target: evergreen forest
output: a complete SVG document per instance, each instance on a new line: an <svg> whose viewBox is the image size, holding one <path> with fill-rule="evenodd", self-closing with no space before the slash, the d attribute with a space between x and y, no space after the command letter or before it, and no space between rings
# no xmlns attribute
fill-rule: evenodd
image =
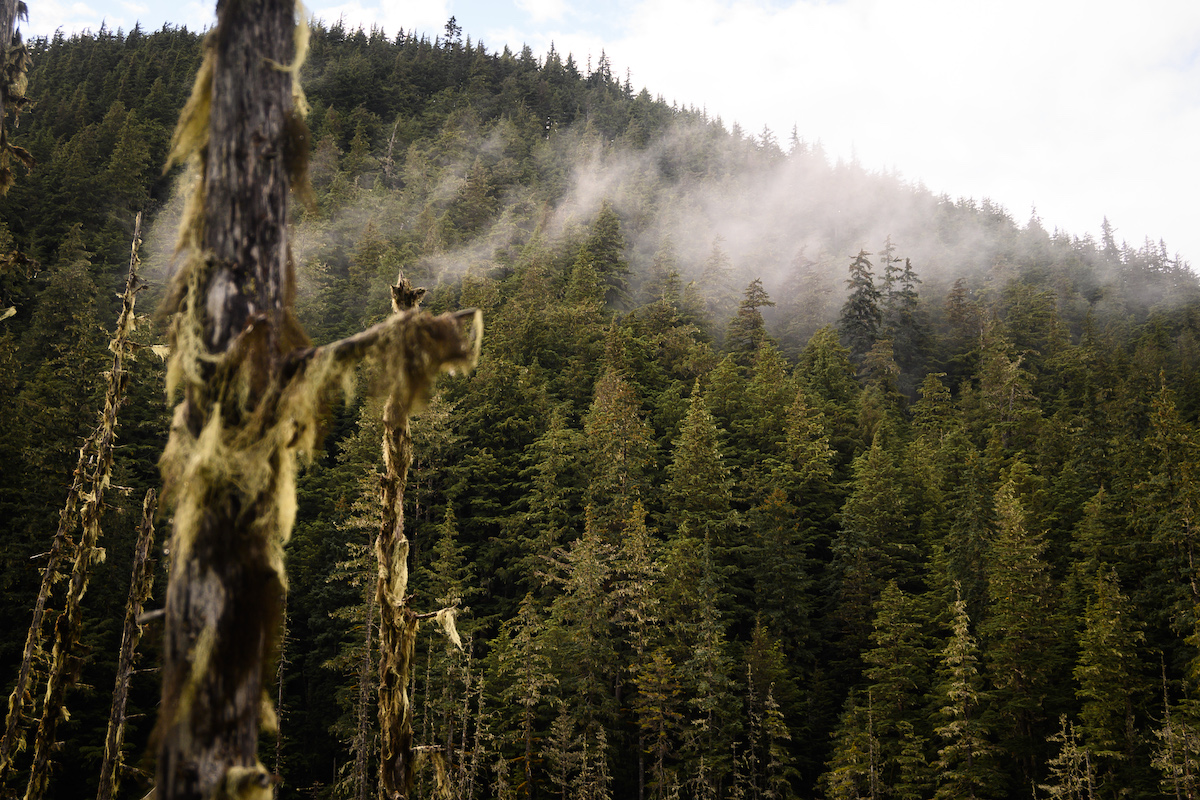
<svg viewBox="0 0 1200 800"><path fill-rule="evenodd" d="M1126 242L1106 219L1099 240L1021 220L987 199L949 198L899 176L828 158L819 143L765 129L759 133L635 88L606 57L487 49L451 20L437 37L314 23L301 79L308 106L310 196L291 208L299 322L317 345L347 337L387 317L396 275L427 289L422 306L435 313L479 308L485 329L477 365L443 378L412 426L413 454L404 501L411 603L422 612L408 683L414 740L426 757L412 796L541 800L1150 798L1200 798L1200 280L1163 242ZM27 104L8 138L31 155L0 202L0 673L7 696L31 650L29 686L9 699L0 793L29 798L144 797L151 785L171 507L148 516L156 528L135 662L120 657L145 493L157 488L174 399L166 397L164 302L187 181L180 166L164 172L174 127L200 67L203 35L169 27L30 39ZM373 798L379 760L377 566L384 366L365 365L324 403L319 440L298 475L281 654L269 693L279 724L258 746L279 798ZM105 758L114 676L130 675L119 763ZM142 213L137 313L121 315L137 214ZM91 449L116 385L124 394L109 455ZM86 482L99 459L110 469L99 488Z"/></svg>

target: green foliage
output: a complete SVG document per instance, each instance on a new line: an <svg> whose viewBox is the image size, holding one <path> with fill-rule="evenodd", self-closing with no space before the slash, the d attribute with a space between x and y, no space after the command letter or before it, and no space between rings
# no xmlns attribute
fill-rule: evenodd
<svg viewBox="0 0 1200 800"><path fill-rule="evenodd" d="M415 454L405 506L417 606L460 605L468 653L449 652L436 632L420 639L413 689L420 744L453 744L449 775L461 797L663 797L995 797L1081 791L1112 797L1192 796L1200 792L1196 664L1200 289L1188 266L1153 244L1137 247L1021 227L993 203L953 200L842 164L796 140L788 155L692 108L672 107L620 81L606 56L588 70L563 53L490 52L456 26L437 38L316 24L303 80L311 106L313 205L295 214L299 317L318 342L350 335L385 315L397 271L428 287L430 309L481 308L488 329L475 374L450 380L413 424ZM64 485L96 405L112 292L127 260L131 212L142 208L165 223L180 212L159 169L200 55L196 33L167 28L32 40L28 110L11 136L39 160L0 202L0 316L0 419L0 532L5 536L0 592L10 608L28 607ZM370 509L378 489L378 411L369 400L331 407L323 420L328 444L299 477L297 527L289 549L289 641L283 673L283 792L326 799L348 790L361 749L362 686L370 692ZM113 479L139 495L154 478L165 427L160 368L148 354L134 365ZM85 681L109 686L112 606L125 596L118 554L131 550L132 526L112 513L111 562L94 575ZM64 725L54 796L85 797L107 698L81 695ZM171 245L151 227L145 273L160 286L168 274ZM0 667L16 664L20 614L0 634ZM1162 653L1164 699L1150 698L1144 665ZM147 675L130 711L145 714L158 702ZM871 258L856 242L878 241L897 218L906 220ZM729 219L705 217L708 197L721 192ZM130 747L144 748L150 726L133 722ZM157 329L143 324L138 342L157 344Z"/></svg>
<svg viewBox="0 0 1200 800"><path fill-rule="evenodd" d="M878 335L883 315L880 306L882 294L875 284L868 252L862 249L852 261L849 270L850 277L846 281L849 290L847 299L842 309L839 324L841 334L855 360L860 361L872 347Z"/></svg>

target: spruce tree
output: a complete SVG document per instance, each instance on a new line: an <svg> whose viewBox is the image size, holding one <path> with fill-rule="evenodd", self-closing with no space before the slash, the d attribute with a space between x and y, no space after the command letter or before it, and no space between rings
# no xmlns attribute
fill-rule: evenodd
<svg viewBox="0 0 1200 800"><path fill-rule="evenodd" d="M874 604L889 581L898 581L907 587L917 578L924 557L908 507L897 460L887 443L887 435L881 431L875 437L870 449L854 462L854 487L842 510L842 531L832 545L833 555L832 569L838 582L836 615L841 623L844 655L852 659L864 649L869 635Z"/></svg>
<svg viewBox="0 0 1200 800"><path fill-rule="evenodd" d="M967 604L960 594L951 606L950 635L941 654L940 683L934 695L941 704L938 711L943 723L934 729L942 744L935 763L936 787L935 800L981 800L999 795L1004 780L995 763L996 748L991 744L989 730L982 718L987 700L980 671L977 642L971 632Z"/></svg>
<svg viewBox="0 0 1200 800"><path fill-rule="evenodd" d="M919 599L900 590L894 580L883 588L876 605L870 649L863 656L865 667L863 674L872 702L874 717L874 736L878 742L878 768L886 796L911 800L926 796L932 776L925 754L930 731L924 718L924 698L929 689L932 656Z"/></svg>
<svg viewBox="0 0 1200 800"><path fill-rule="evenodd" d="M696 542L709 540L713 547L724 549L731 545L730 537L735 519L731 508L732 496L732 483L721 454L718 428L712 414L706 409L704 399L699 391L694 391L667 472L667 482L663 489L664 506L679 536L688 538Z"/></svg>
<svg viewBox="0 0 1200 800"><path fill-rule="evenodd" d="M746 288L736 314L729 322L726 331L724 343L727 351L747 360L749 356L757 350L766 338L765 324L759 308L776 306L763 287L761 278L755 278Z"/></svg>
<svg viewBox="0 0 1200 800"><path fill-rule="evenodd" d="M596 384L594 400L583 422L590 475L584 495L585 501L592 506L599 526L609 541L615 541L615 534L621 523L629 516L636 501L647 494L647 471L653 462L653 440L650 428L641 416L640 406L632 386L615 370L610 368Z"/></svg>
<svg viewBox="0 0 1200 800"><path fill-rule="evenodd" d="M882 320L882 312L880 305L882 294L875 284L868 251L861 250L851 263L847 280L848 296L842 308L839 323L840 333L854 360L860 362L876 341Z"/></svg>
<svg viewBox="0 0 1200 800"><path fill-rule="evenodd" d="M495 643L497 655L497 670L504 683L501 699L510 706L520 706L518 726L515 736L518 754L513 761L520 761L522 772L519 794L529 800L534 796L537 777L535 773L534 747L542 711L550 699L550 692L558 684L552 669L552 661L546 634L546 625L532 594L527 594L521 602L518 615L505 622Z"/></svg>
<svg viewBox="0 0 1200 800"><path fill-rule="evenodd" d="M1138 771L1133 761L1138 752L1138 739L1135 713L1148 688L1141 669L1143 659L1138 657L1144 637L1136 625L1134 611L1128 599L1121 591L1115 571L1109 570L1095 575L1094 599L1088 602L1084 617L1084 627L1079 636L1079 654L1074 670L1074 677L1078 684L1076 694L1082 703L1076 730L1097 784L1097 792L1107 796L1117 795L1134 787Z"/></svg>
<svg viewBox="0 0 1200 800"><path fill-rule="evenodd" d="M993 689L995 720L993 728L1000 735L1003 748L1019 769L1024 786L1032 791L1038 775L1042 725L1046 718L1046 701L1052 680L1061 664L1060 643L1061 630L1057 617L1057 603L1049 569L1043 557L1046 545L1041 532L1029 530L1023 502L1016 490L1028 468L1017 461L996 494L997 530L988 550L986 568L989 614L979 628L986 645L987 670Z"/></svg>

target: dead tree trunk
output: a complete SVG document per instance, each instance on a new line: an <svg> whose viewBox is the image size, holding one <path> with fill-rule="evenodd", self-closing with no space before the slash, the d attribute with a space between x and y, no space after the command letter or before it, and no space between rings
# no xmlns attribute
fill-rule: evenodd
<svg viewBox="0 0 1200 800"><path fill-rule="evenodd" d="M320 348L309 348L290 311L293 284L287 230L289 184L304 185L308 141L294 79L305 41L292 0L220 0L199 76L176 133L173 160L194 156L202 178L180 233L181 266L165 308L174 314L168 388L182 384L183 398L176 411L162 465L165 491L174 508L164 650L163 694L158 729L157 795L164 800L202 800L265 795L273 779L256 757L259 726L274 726L265 690L277 649L285 585L282 555L295 513L294 459L313 445L317 408L327 386L367 355L379 358L391 387L408 405L420 401L437 372L473 362L475 351L461 329L466 316L398 313L365 332Z"/></svg>
<svg viewBox="0 0 1200 800"><path fill-rule="evenodd" d="M355 756L354 777L355 796L357 800L368 800L371 793L368 779L371 748L371 691L373 643L373 633L375 625L375 591L367 591L364 652L359 667L358 680L357 723L355 739L351 749Z"/></svg>
<svg viewBox="0 0 1200 800"><path fill-rule="evenodd" d="M202 181L178 247L184 261L174 284L170 384L183 381L183 401L177 406L163 463L164 488L175 509L164 641L163 692L158 731L157 794L170 800L196 800L268 789L272 780L256 755L261 716L281 618L284 590L282 546L294 512L290 453L278 435L283 355L303 339L291 333L285 317L290 286L287 222L291 141L299 114L293 103L293 77L284 66L292 61L296 8L292 0L221 0L194 92L176 131L174 159L195 152Z"/></svg>
<svg viewBox="0 0 1200 800"><path fill-rule="evenodd" d="M118 414L124 402L128 379L125 361L133 356L129 336L135 325L134 308L137 294L143 289L136 273L141 218L138 214L125 291L122 296L122 307L109 348L113 355L100 422L81 453L81 466L86 463L82 476L78 467L60 523L60 533L65 518L73 515L74 505L81 500L80 519L82 530L75 556L63 610L56 620L54 644L51 651L41 716L34 741L33 760L25 796L27 800L39 799L48 785L50 764L58 722L63 718L66 692L76 679L79 666L78 639L82 618L82 600L88 588L92 567L104 559L103 549L98 546L105 494L110 482ZM26 644L38 640L45 598L40 596ZM43 580L45 592L53 582L58 566L50 564ZM59 555L53 551L62 544L57 535L52 547L52 563ZM22 674L29 674L23 663Z"/></svg>
<svg viewBox="0 0 1200 800"><path fill-rule="evenodd" d="M82 446L64 507L60 511L58 528L51 544L26 639L16 684L10 696L4 734L0 742L0 787L4 786L12 768L14 752L23 748L26 728L25 709L33 700L30 685L34 677L34 661L42 657L45 638L44 622L45 608L55 584L63 577L60 568L65 557L73 552L74 544L69 537L77 521L75 514L80 496L83 492L86 481L88 457L92 454L96 436L94 431Z"/></svg>
<svg viewBox="0 0 1200 800"><path fill-rule="evenodd" d="M32 700L30 687L34 674L34 662L43 655L45 607L55 585L63 576L60 568L65 557L74 554L74 544L70 537L77 522L76 510L89 482L89 464L95 460L97 444L103 431L103 425L92 432L81 448L65 503L60 511L58 527L50 546L23 651L23 656L15 686L10 695L4 733L0 740L0 787L4 786L11 771L13 753L24 746L25 722L25 708ZM122 314L118 321L117 331L119 336L125 324L133 325L133 300L136 289L134 284L140 227L140 213L136 221L130 271ZM110 377L109 394L106 398L106 406L120 403L120 395L112 393L115 388L123 389L123 384L114 384L115 371ZM0 18L0 34L6 29L4 20ZM126 345L122 344L116 349L121 350ZM9 0L0 0L1 6Z"/></svg>
<svg viewBox="0 0 1200 800"><path fill-rule="evenodd" d="M157 508L157 493L152 489L145 494L141 527L135 550L129 598L127 605L112 704L97 795L97 800L111 800L118 792L122 762L121 749L124 739L127 699L136 661L137 649L143 631L138 621L153 586L153 561L149 556L154 537L153 521Z"/></svg>
<svg viewBox="0 0 1200 800"><path fill-rule="evenodd" d="M412 788L414 774L412 712L408 691L412 657L418 623L417 616L408 604L407 592L409 543L404 530L403 503L408 471L412 461L412 442L409 425L410 409L402 393L392 392L386 399L383 414L383 453L385 472L381 479L382 521L375 545L378 564L377 601L380 611L379 714L381 738L379 796L382 800L407 797ZM392 310L398 313L414 308L424 293L423 289L414 290L402 274L392 290Z"/></svg>

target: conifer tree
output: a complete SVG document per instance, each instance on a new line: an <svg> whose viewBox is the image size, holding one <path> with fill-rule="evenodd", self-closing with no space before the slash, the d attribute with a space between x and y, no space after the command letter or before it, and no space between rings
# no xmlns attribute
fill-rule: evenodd
<svg viewBox="0 0 1200 800"><path fill-rule="evenodd" d="M1041 416L1038 401L1032 390L1032 377L1024 365L1024 355L1012 356L1012 345L997 324L986 325L982 341L979 371L979 417L976 421L982 430L989 434L994 431L998 434L1002 448L1019 448L1032 443Z"/></svg>
<svg viewBox="0 0 1200 800"><path fill-rule="evenodd" d="M746 721L742 750L745 773L743 777L750 797L787 797L793 794L792 780L800 776L788 744L792 737L783 707L795 705L797 690L788 673L791 649L776 638L759 617L756 622L745 652L746 677L744 702Z"/></svg>
<svg viewBox="0 0 1200 800"><path fill-rule="evenodd" d="M522 780L517 787L519 794L529 800L535 794L534 747L540 711L549 699L549 692L557 683L552 670L551 656L547 651L545 622L542 618L532 594L527 594L520 604L518 615L503 624L496 645L497 651L498 673L505 681L501 698L507 705L520 705L519 739L520 755L515 759L521 762Z"/></svg>
<svg viewBox="0 0 1200 800"><path fill-rule="evenodd" d="M1081 744L1075 725L1067 720L1065 715L1060 718L1061 728L1058 733L1050 737L1049 742L1059 744L1059 752L1048 761L1049 773L1049 782L1038 787L1043 790L1054 800L1095 800L1097 796L1096 775L1090 752Z"/></svg>
<svg viewBox="0 0 1200 800"><path fill-rule="evenodd" d="M852 260L847 281L848 295L841 311L839 326L842 338L855 361L861 361L875 342L882 321L881 292L875 285L869 253L863 250Z"/></svg>
<svg viewBox="0 0 1200 800"><path fill-rule="evenodd" d="M699 289L704 302L708 325L719 324L719 320L728 320L737 306L737 290L733 280L733 272L729 258L723 247L724 238L718 234L713 240L710 253L702 265L699 283Z"/></svg>
<svg viewBox="0 0 1200 800"><path fill-rule="evenodd" d="M697 541L709 540L717 548L728 547L733 519L731 507L732 482L721 455L716 422L705 406L704 397L695 389L667 472L667 483L663 490L664 505L680 536Z"/></svg>
<svg viewBox="0 0 1200 800"><path fill-rule="evenodd" d="M1017 490L1028 470L1021 462L1015 463L996 495L997 532L989 547L986 568L989 614L979 629L986 643L987 671L991 680L997 722L994 727L1006 752L1016 762L1026 786L1034 787L1038 771L1038 734L1046 715L1046 698L1052 679L1061 662L1057 606L1048 566L1043 558L1046 543L1040 532L1028 530L1025 509Z"/></svg>
<svg viewBox="0 0 1200 800"><path fill-rule="evenodd" d="M727 754L737 732L733 709L732 678L732 661L728 653L726 630L718 606L719 587L711 544L707 537L696 556L699 560L699 580L696 588L697 614L693 622L684 632L690 656L680 662L680 676L690 711L685 750L689 756L692 779L700 796L717 796L730 770Z"/></svg>
<svg viewBox="0 0 1200 800"><path fill-rule="evenodd" d="M1197 724L1197 702L1194 696L1186 697L1177 704L1173 704L1169 695L1165 661L1162 665L1162 688L1163 696L1162 725L1154 732L1159 741L1151 764L1161 775L1160 785L1165 793L1190 800L1200 797L1200 728ZM1188 678L1194 678L1196 670L1192 670Z"/></svg>
<svg viewBox="0 0 1200 800"><path fill-rule="evenodd" d="M905 266L900 276L897 309L897 321L895 325L895 338L902 363L911 365L914 359L927 344L925 325L920 313L918 285L922 283L912 265L910 258L905 258Z"/></svg>
<svg viewBox="0 0 1200 800"><path fill-rule="evenodd" d="M549 780L560 800L565 800L572 797L578 774L582 769L585 758L581 738L575 734L576 723L568 708L567 703L560 700L558 713L552 724L542 750L547 766Z"/></svg>
<svg viewBox="0 0 1200 800"><path fill-rule="evenodd" d="M995 749L989 739L989 731L982 718L987 698L983 690L983 679L980 673L977 643L971 632L967 604L960 594L951 606L951 634L941 654L940 683L936 695L942 704L938 710L943 722L934 731L943 744L934 765L937 785L935 800L982 800L999 794L1003 780L995 765Z"/></svg>
<svg viewBox="0 0 1200 800"><path fill-rule="evenodd" d="M725 346L726 350L745 359L757 350L766 338L765 324L759 308L776 306L763 287L761 278L755 278L745 289L744 296L739 305L736 315L729 321L725 336Z"/></svg>
<svg viewBox="0 0 1200 800"><path fill-rule="evenodd" d="M853 692L847 701L834 736L833 751L821 780L828 800L882 800L884 792L880 770L880 743L875 734L875 717L870 692Z"/></svg>
<svg viewBox="0 0 1200 800"><path fill-rule="evenodd" d="M652 465L653 443L650 428L642 418L638 401L632 387L616 370L609 369L596 384L594 400L584 422L590 472L584 500L592 506L599 526L609 537L631 512L634 502L646 494L646 470Z"/></svg>
<svg viewBox="0 0 1200 800"><path fill-rule="evenodd" d="M1197 568L1200 534L1200 440L1191 427L1181 420L1173 393L1164 381L1151 404L1150 422L1151 428L1147 440L1152 460L1147 478L1136 487L1141 512L1136 516L1138 527L1147 532L1160 560L1160 574L1165 585L1174 588L1170 611L1178 628L1188 631L1186 620L1200 600L1200 572Z"/></svg>
<svg viewBox="0 0 1200 800"><path fill-rule="evenodd" d="M680 683L676 666L664 648L658 647L634 666L638 670L635 682L638 691L633 701L638 720L640 745L644 753L650 756L649 771L639 778L648 779L644 788L639 782L639 797L644 797L646 788L652 800L664 800L678 791L678 778L672 766L671 760L678 750L678 737L684 718Z"/></svg>
<svg viewBox="0 0 1200 800"><path fill-rule="evenodd" d="M846 655L852 658L865 647L873 615L872 608L886 584L894 579L908 585L917 575L924 558L906 504L898 465L887 444L887 435L882 431L875 436L870 449L856 460L854 466L854 487L842 510L842 531L832 547L834 556L833 568L838 581L838 604L836 615L842 623L843 645Z"/></svg>
<svg viewBox="0 0 1200 800"><path fill-rule="evenodd" d="M604 301L610 305L624 302L628 297L628 275L630 271L624 257L625 240L620 227L620 220L610 202L604 200L579 254L578 262L586 262L595 273L602 287Z"/></svg>
<svg viewBox="0 0 1200 800"><path fill-rule="evenodd" d="M796 373L805 392L808 404L823 417L826 424L830 447L839 455L837 464L841 478L849 477L841 471L848 467L856 448L862 446L859 425L860 386L854 378L855 370L850 360L850 352L838 342L837 334L827 325L815 333L801 354Z"/></svg>
<svg viewBox="0 0 1200 800"><path fill-rule="evenodd" d="M641 290L642 304L649 305L659 301L678 308L682 298L683 286L678 269L678 261L674 244L668 235L661 241L652 261L648 278L644 283Z"/></svg>
<svg viewBox="0 0 1200 800"><path fill-rule="evenodd" d="M980 453L971 443L963 430L958 427L947 436L943 449L943 467L950 481L947 500L950 520L942 550L948 582L946 588L956 583L971 619L982 619L987 605L987 555L995 531L994 491L988 479L986 466Z"/></svg>
<svg viewBox="0 0 1200 800"><path fill-rule="evenodd" d="M822 253L815 259L808 257L803 246L792 261L789 275L785 284L784 300L781 307L784 313L785 343L789 352L804 347L816 331L835 317L837 310L830 305L836 286L825 257Z"/></svg>
<svg viewBox="0 0 1200 800"><path fill-rule="evenodd" d="M564 407L556 407L551 413L546 430L528 449L528 457L533 463L523 473L530 476L532 485L528 498L528 509L524 516L525 557L521 569L523 579L531 588L546 589L546 556L569 543L579 532L574 528L582 506L583 491L580 463L583 459L584 439L579 430L569 427Z"/></svg>
<svg viewBox="0 0 1200 800"><path fill-rule="evenodd" d="M895 361L892 340L880 339L875 342L863 360L860 375L866 386L861 398L859 417L859 425L864 437L869 439L883 424L898 429L903 423L903 409L905 401L899 390L900 370Z"/></svg>
<svg viewBox="0 0 1200 800"><path fill-rule="evenodd" d="M659 665L658 670L647 675L651 691L657 693L654 698L642 697L642 671L652 652L657 653L661 643L659 598L657 583L662 569L656 557L657 546L646 524L646 511L638 500L625 524L615 563L616 578L613 589L615 620L625 632L625 640L631 652L629 662L624 668L635 687L635 695L629 702L637 717L638 739L638 776L639 797L644 799L646 774L645 755L658 748L665 759L665 738L648 746L646 736L666 737L668 733L666 719L675 711L663 706L663 672L671 669L669 662ZM656 780L662 777L661 771L666 765L656 761Z"/></svg>
<svg viewBox="0 0 1200 800"><path fill-rule="evenodd" d="M1135 783L1132 760L1137 748L1135 710L1146 688L1141 672L1139 650L1145 635L1135 625L1133 609L1121 590L1114 570L1096 573L1094 597L1086 607L1083 630L1079 633L1079 655L1073 673L1078 684L1077 696L1082 702L1078 723L1074 728L1088 757L1088 764L1098 792L1116 794Z"/></svg>
<svg viewBox="0 0 1200 800"><path fill-rule="evenodd" d="M923 716L923 700L929 689L930 651L918 599L901 591L893 580L883 588L875 607L876 613L871 636L871 647L863 656L865 667L863 676L868 685L874 717L873 734L878 743L878 770L887 796L899 798L925 798L932 777L924 755L929 732Z"/></svg>
<svg viewBox="0 0 1200 800"><path fill-rule="evenodd" d="M599 527L594 509L589 507L583 535L557 557L562 591L551 604L550 614L556 653L556 671L566 696L572 698L569 713L586 740L593 736L596 728L610 722L616 712L612 690L616 669L616 644L613 627L613 598L609 590L613 566L613 547L605 539Z"/></svg>

